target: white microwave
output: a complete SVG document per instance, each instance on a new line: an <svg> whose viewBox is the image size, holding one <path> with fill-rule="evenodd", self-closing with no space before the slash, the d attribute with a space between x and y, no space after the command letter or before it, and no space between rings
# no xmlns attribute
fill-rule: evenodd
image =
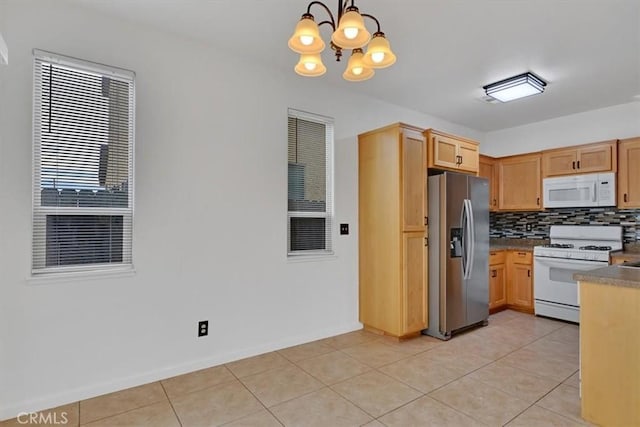
<svg viewBox="0 0 640 427"><path fill-rule="evenodd" d="M568 207L581 207L616 206L616 176L612 171L607 173L600 173L547 178L543 179L543 207L547 208Z"/></svg>

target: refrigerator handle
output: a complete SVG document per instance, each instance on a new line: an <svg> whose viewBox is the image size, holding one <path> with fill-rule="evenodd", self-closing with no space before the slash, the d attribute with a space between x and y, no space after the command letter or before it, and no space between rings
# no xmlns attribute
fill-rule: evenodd
<svg viewBox="0 0 640 427"><path fill-rule="evenodd" d="M475 254L475 221L473 209L472 204L470 199L466 199L467 207L467 214L468 218L467 222L469 226L467 232L469 244L468 263L467 275L466 279L470 279L473 268L473 262Z"/></svg>
<svg viewBox="0 0 640 427"><path fill-rule="evenodd" d="M462 208L461 213L460 223L461 229L461 238L460 236L461 244L461 259L463 278L466 279L467 265L467 249L468 251L467 242L467 231L468 225L467 208L466 199L464 199Z"/></svg>

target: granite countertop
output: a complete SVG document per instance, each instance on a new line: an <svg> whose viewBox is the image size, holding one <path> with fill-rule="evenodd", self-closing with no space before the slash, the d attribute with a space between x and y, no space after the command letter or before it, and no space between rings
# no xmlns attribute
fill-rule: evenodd
<svg viewBox="0 0 640 427"><path fill-rule="evenodd" d="M532 251L534 246L544 245L542 244L548 243L548 240L534 239L517 239L500 238L496 239L490 239L490 251L506 250Z"/></svg>
<svg viewBox="0 0 640 427"><path fill-rule="evenodd" d="M574 279L581 281L599 284L615 286L628 287L640 289L640 267L636 268L630 267L623 267L619 265L612 265L610 266L574 274Z"/></svg>

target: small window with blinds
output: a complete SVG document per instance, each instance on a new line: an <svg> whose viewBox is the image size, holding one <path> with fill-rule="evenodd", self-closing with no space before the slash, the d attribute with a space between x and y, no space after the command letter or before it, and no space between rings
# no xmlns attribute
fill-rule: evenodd
<svg viewBox="0 0 640 427"><path fill-rule="evenodd" d="M92 63L34 49L34 100L33 107L34 144L32 274L132 268L133 184L134 108L134 72Z"/></svg>
<svg viewBox="0 0 640 427"><path fill-rule="evenodd" d="M333 119L290 109L288 114L288 256L332 254L332 250L333 210L332 205L333 153Z"/></svg>

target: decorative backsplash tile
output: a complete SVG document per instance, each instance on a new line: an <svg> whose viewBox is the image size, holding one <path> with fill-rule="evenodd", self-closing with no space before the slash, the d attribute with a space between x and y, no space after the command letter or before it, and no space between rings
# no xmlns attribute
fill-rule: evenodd
<svg viewBox="0 0 640 427"><path fill-rule="evenodd" d="M491 212L490 217L490 238L512 238L549 239L549 229L551 225L623 225L623 238L625 243L634 243L640 240L640 209L620 209L609 207L607 208L566 208L550 209L540 212Z"/></svg>

